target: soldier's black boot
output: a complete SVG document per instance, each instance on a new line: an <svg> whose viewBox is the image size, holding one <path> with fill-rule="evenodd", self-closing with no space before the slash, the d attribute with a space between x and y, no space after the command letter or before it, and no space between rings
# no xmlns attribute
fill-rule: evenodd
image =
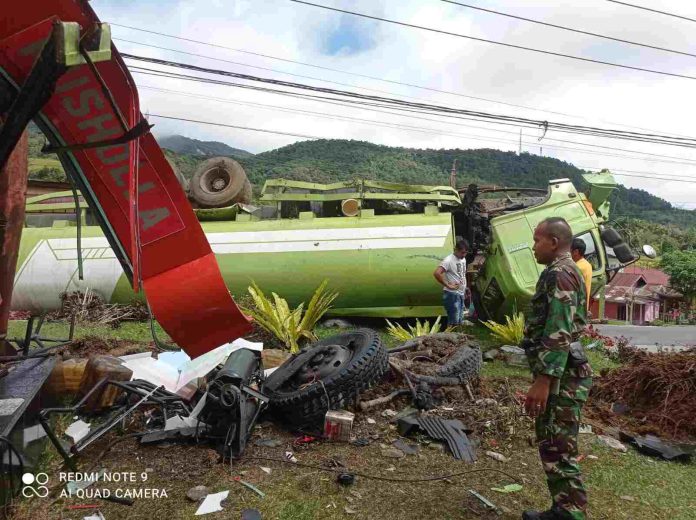
<svg viewBox="0 0 696 520"><path fill-rule="evenodd" d="M572 520L572 517L565 511L561 509L555 507L551 509L543 512L537 511L525 511L522 516L522 520Z"/></svg>

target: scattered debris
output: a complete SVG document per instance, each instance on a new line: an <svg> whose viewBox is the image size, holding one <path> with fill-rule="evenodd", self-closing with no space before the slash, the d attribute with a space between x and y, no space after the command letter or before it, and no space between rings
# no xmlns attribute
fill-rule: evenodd
<svg viewBox="0 0 696 520"><path fill-rule="evenodd" d="M620 431L620 436L621 440L629 443L635 447L640 452L652 456L658 456L669 461L678 460L686 462L690 460L694 453L696 453L696 445L682 445L662 440L657 437L652 435L648 435L644 437L638 436L633 436Z"/></svg>
<svg viewBox="0 0 696 520"><path fill-rule="evenodd" d="M508 484L501 488L491 488L491 490L501 493L505 493L506 494L518 492L522 490L524 488L519 484Z"/></svg>
<svg viewBox="0 0 696 520"><path fill-rule="evenodd" d="M406 443L403 439L398 439L392 442L394 447L398 449L407 455L416 455L419 451L419 446L416 444L410 444Z"/></svg>
<svg viewBox="0 0 696 520"><path fill-rule="evenodd" d="M376 424L376 420L372 418L367 418L366 421L368 424L372 425Z"/></svg>
<svg viewBox="0 0 696 520"><path fill-rule="evenodd" d="M90 424L85 422L81 420L77 420L71 424L65 431L65 434L71 437L74 443L78 443L82 439L88 435L90 431Z"/></svg>
<svg viewBox="0 0 696 520"><path fill-rule="evenodd" d="M507 462L508 458L501 454L496 452L491 451L487 451L486 450L485 455L491 458L500 462Z"/></svg>
<svg viewBox="0 0 696 520"><path fill-rule="evenodd" d="M370 444L370 440L365 438L359 438L352 440L351 443L353 446L360 447L364 447L369 445Z"/></svg>
<svg viewBox="0 0 696 520"><path fill-rule="evenodd" d="M257 488L257 487L250 483L243 480L240 477L236 476L238 477L234 477L234 480L255 493L261 497L261 498L265 498L266 494Z"/></svg>
<svg viewBox="0 0 696 520"><path fill-rule="evenodd" d="M328 410L325 416L324 427L324 437L330 440L346 442L350 440L355 414L341 410Z"/></svg>
<svg viewBox="0 0 696 520"><path fill-rule="evenodd" d="M241 516L241 520L262 520L262 516L260 512L258 510L254 509L244 509L242 512Z"/></svg>
<svg viewBox="0 0 696 520"><path fill-rule="evenodd" d="M259 466L261 470L265 473L270 475L272 473L272 469L269 467L267 467Z"/></svg>
<svg viewBox="0 0 696 520"><path fill-rule="evenodd" d="M613 413L617 415L622 415L627 413L631 410L630 409L627 405L617 402L613 402L611 408L612 413Z"/></svg>
<svg viewBox="0 0 696 520"><path fill-rule="evenodd" d="M337 478L336 481L340 484L346 486L352 485L355 481L355 475L351 473L345 472L337 474Z"/></svg>
<svg viewBox="0 0 696 520"><path fill-rule="evenodd" d="M591 425L587 424L581 424L579 428L579 434L591 434L593 433L593 429Z"/></svg>
<svg viewBox="0 0 696 520"><path fill-rule="evenodd" d="M418 430L424 431L427 435L436 440L441 440L446 442L453 457L458 460L463 460L466 462L474 462L476 458L475 448L470 442L466 434L467 432L472 433L458 420L445 420L439 417L421 416L419 417L407 417L403 418L398 421L398 429L401 435L408 435Z"/></svg>
<svg viewBox="0 0 696 520"><path fill-rule="evenodd" d="M500 350L496 348L494 348L487 351L482 354L482 357L484 361L491 361L495 360L498 355L500 354Z"/></svg>
<svg viewBox="0 0 696 520"><path fill-rule="evenodd" d="M255 446L271 448L276 448L282 446L283 442L277 439L261 438L254 441Z"/></svg>
<svg viewBox="0 0 696 520"><path fill-rule="evenodd" d="M97 511L93 514L82 518L84 519L82 520L105 520L105 518L101 511Z"/></svg>
<svg viewBox="0 0 696 520"><path fill-rule="evenodd" d="M329 319L324 321L322 325L327 328L331 328L346 329L353 327L351 323L345 320L341 319Z"/></svg>
<svg viewBox="0 0 696 520"><path fill-rule="evenodd" d="M358 511L348 506L345 506L344 508L344 512L347 514L357 514Z"/></svg>
<svg viewBox="0 0 696 520"><path fill-rule="evenodd" d="M483 399L479 399L474 402L478 406L491 407L499 405L497 400L490 398L485 398Z"/></svg>
<svg viewBox="0 0 696 520"><path fill-rule="evenodd" d="M587 455L586 458L592 460L597 460L600 458L594 455Z"/></svg>
<svg viewBox="0 0 696 520"><path fill-rule="evenodd" d="M383 457L399 459L400 458L404 458L405 454L402 450L395 448L384 448L381 450L381 454Z"/></svg>
<svg viewBox="0 0 696 520"><path fill-rule="evenodd" d="M209 494L205 496L202 502L195 513L195 516L199 516L211 513L218 512L223 510L222 502L226 500L229 494L229 489L228 491L218 492L220 493Z"/></svg>
<svg viewBox="0 0 696 520"><path fill-rule="evenodd" d="M624 496L620 496L620 499L627 501L629 501L633 502L636 500L635 497L631 496L623 495Z"/></svg>
<svg viewBox="0 0 696 520"><path fill-rule="evenodd" d="M625 453L627 452L627 447L619 441L611 437L603 435L598 435L597 438L600 442L606 446L618 451Z"/></svg>
<svg viewBox="0 0 696 520"><path fill-rule="evenodd" d="M396 416L397 414L398 413L394 410L390 409L386 409L381 413L382 417L388 418L392 418Z"/></svg>
<svg viewBox="0 0 696 520"><path fill-rule="evenodd" d="M188 499L194 502L198 502L202 500L210 494L210 490L205 486L199 485L194 487L193 487L187 491L186 496Z"/></svg>
<svg viewBox="0 0 696 520"><path fill-rule="evenodd" d="M486 509L493 511L500 516L501 512L498 507L486 498L474 490L469 488L468 492L475 497L484 505Z"/></svg>
<svg viewBox="0 0 696 520"><path fill-rule="evenodd" d="M525 352L522 348L516 346L508 345L500 347L500 351L505 355L507 363L512 365L528 367L528 363L527 358Z"/></svg>
<svg viewBox="0 0 696 520"><path fill-rule="evenodd" d="M289 461L297 464L298 460L294 455L292 451L286 451L285 454L285 458Z"/></svg>

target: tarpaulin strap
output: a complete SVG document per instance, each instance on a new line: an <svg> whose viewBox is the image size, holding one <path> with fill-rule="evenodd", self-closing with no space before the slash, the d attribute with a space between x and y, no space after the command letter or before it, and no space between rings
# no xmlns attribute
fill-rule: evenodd
<svg viewBox="0 0 696 520"><path fill-rule="evenodd" d="M77 151L81 150L105 147L127 143L131 141L139 138L148 133L154 125L150 125L147 120L142 118L139 123L119 137L113 139L93 142L89 143L81 143L68 145L52 146L44 146L41 151L43 153L57 153Z"/></svg>

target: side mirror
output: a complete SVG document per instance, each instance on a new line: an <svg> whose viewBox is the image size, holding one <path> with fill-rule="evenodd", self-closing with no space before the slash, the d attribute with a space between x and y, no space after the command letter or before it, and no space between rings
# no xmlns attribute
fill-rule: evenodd
<svg viewBox="0 0 696 520"><path fill-rule="evenodd" d="M657 257L657 253L655 249L650 245L643 245L642 250L644 255L649 258L653 259Z"/></svg>

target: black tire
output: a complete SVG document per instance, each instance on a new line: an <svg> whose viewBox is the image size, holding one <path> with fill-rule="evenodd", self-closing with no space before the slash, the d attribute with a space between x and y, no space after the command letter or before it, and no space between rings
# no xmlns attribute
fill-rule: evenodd
<svg viewBox="0 0 696 520"><path fill-rule="evenodd" d="M355 331L331 336L303 349L288 360L269 376L264 385L264 392L270 399L269 411L281 420L285 426L293 428L320 428L328 409L343 409L358 401L359 394L379 381L388 369L388 354L377 333L369 329L360 329ZM316 367L316 360L325 352L337 351L341 354L350 355L335 368L331 367L320 377L308 377L309 366Z"/></svg>
<svg viewBox="0 0 696 520"><path fill-rule="evenodd" d="M438 375L444 377L457 377L465 381L477 378L481 369L482 363L482 351L477 347L467 346L463 346L441 367L437 371Z"/></svg>
<svg viewBox="0 0 696 520"><path fill-rule="evenodd" d="M209 208L224 207L236 202L238 197L245 194L245 184L249 182L246 174L240 164L230 158L224 157L217 157L206 160L197 168L189 185L190 196L202 207ZM249 192L251 187L249 183Z"/></svg>

